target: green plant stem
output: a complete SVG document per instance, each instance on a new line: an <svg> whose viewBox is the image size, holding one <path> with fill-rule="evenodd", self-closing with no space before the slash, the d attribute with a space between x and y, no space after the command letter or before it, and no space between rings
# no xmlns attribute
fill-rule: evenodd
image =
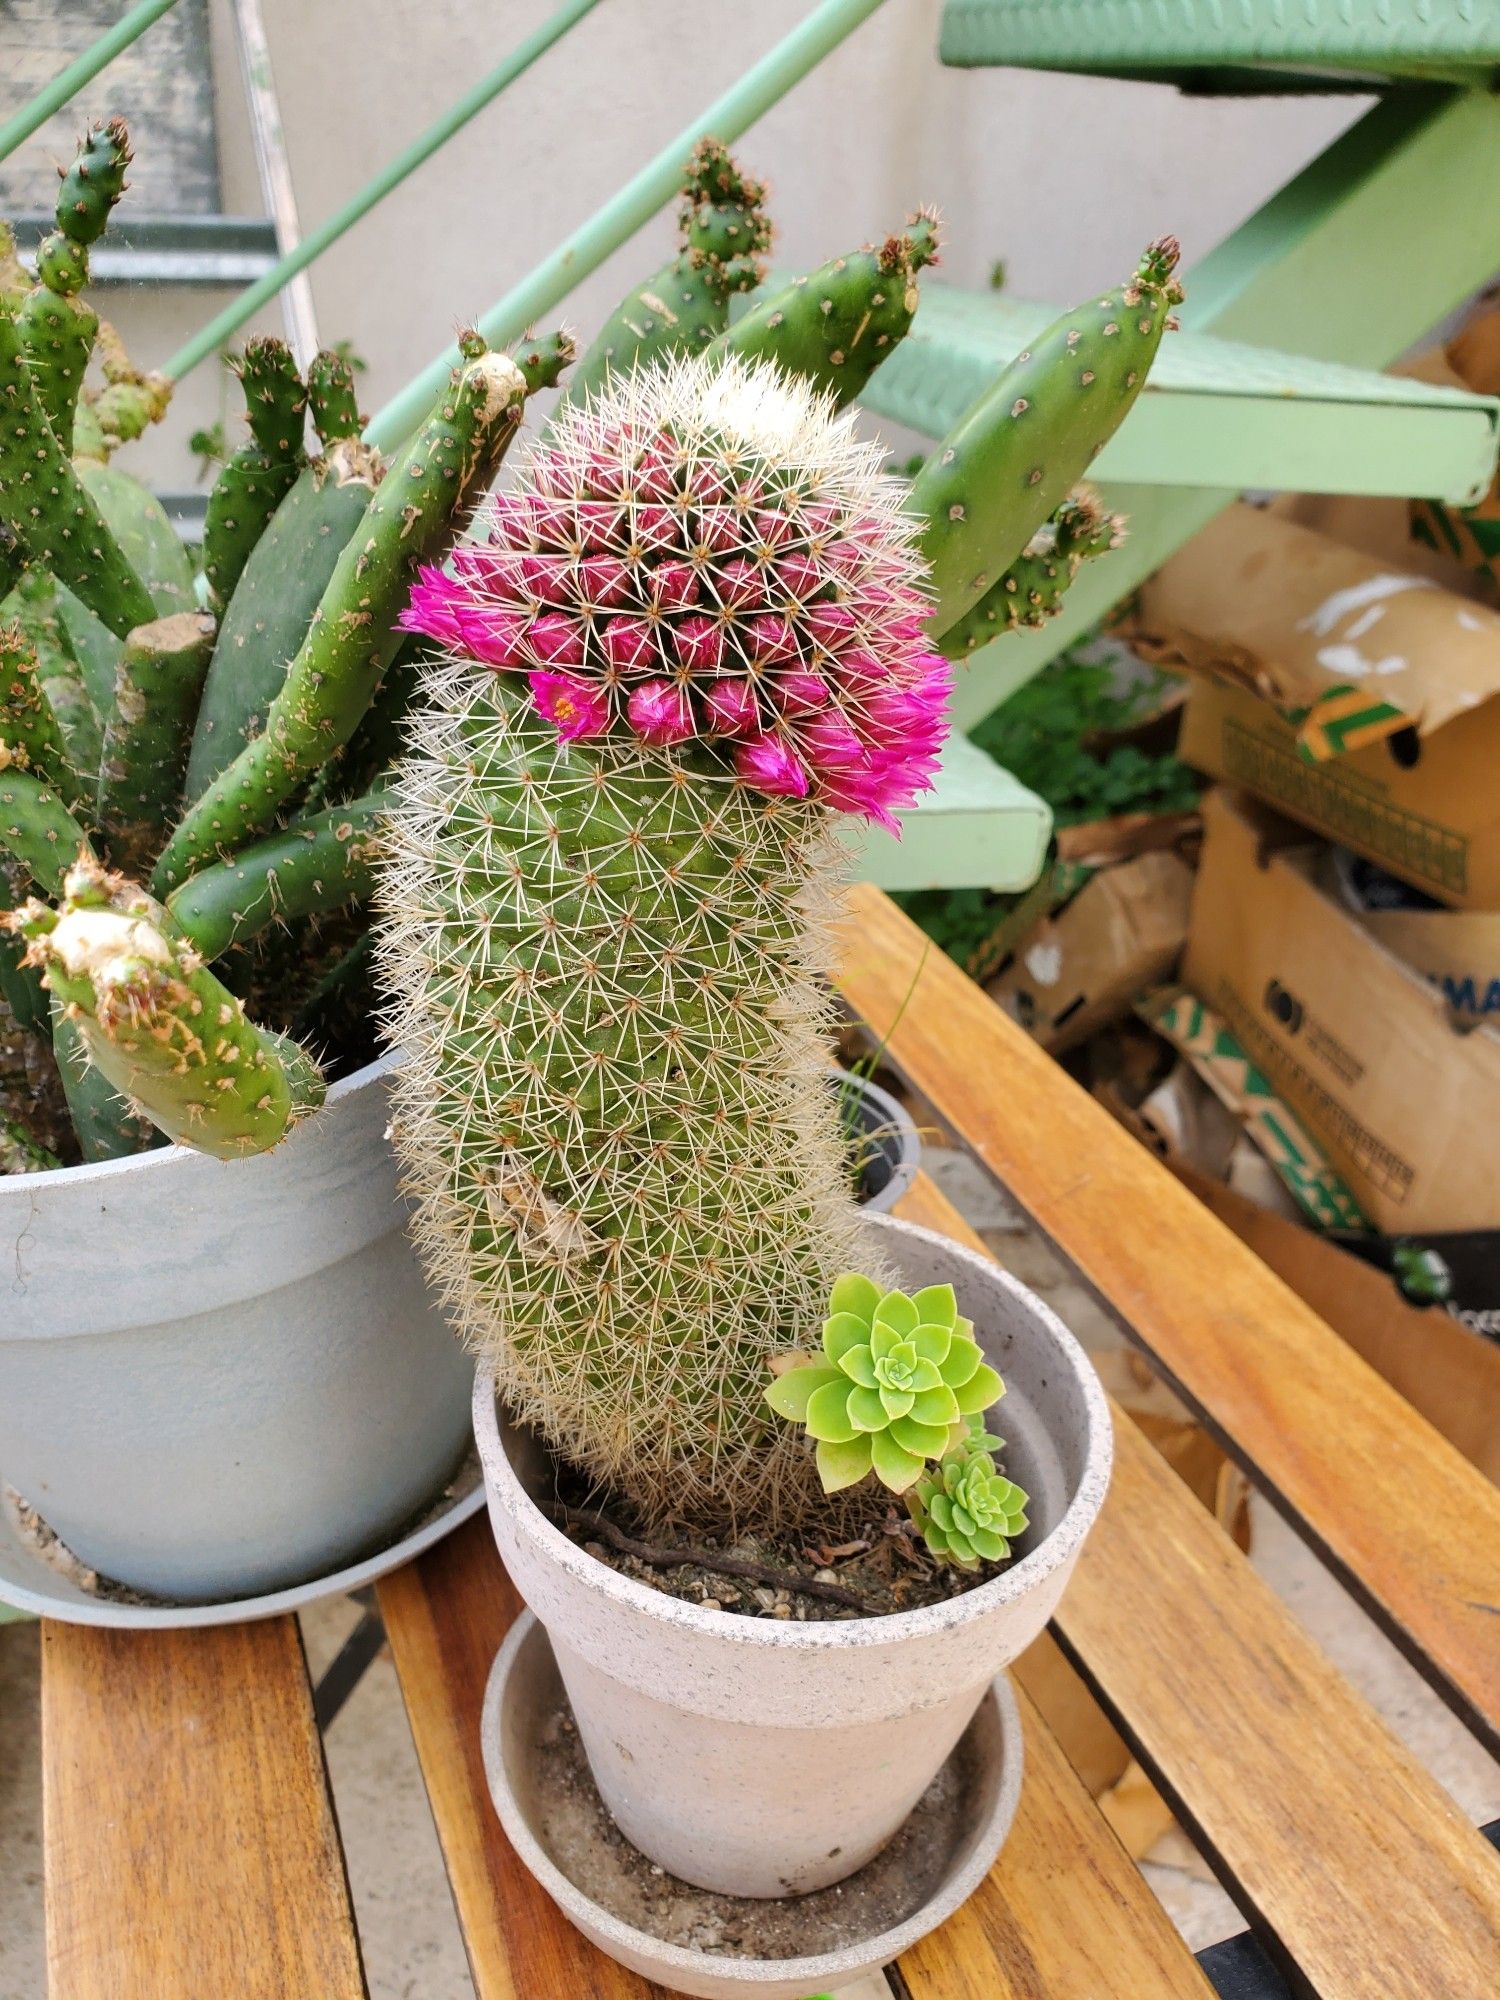
<svg viewBox="0 0 1500 2000"><path fill-rule="evenodd" d="M10 155L123 51L176 4L176 0L142 0L0 127L0 161Z"/></svg>

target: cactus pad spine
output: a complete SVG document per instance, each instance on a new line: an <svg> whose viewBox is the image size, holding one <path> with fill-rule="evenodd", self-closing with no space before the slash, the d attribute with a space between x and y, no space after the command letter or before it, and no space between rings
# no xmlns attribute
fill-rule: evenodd
<svg viewBox="0 0 1500 2000"><path fill-rule="evenodd" d="M0 738L12 753L20 752L18 762L56 790L68 805L77 806L83 790L71 765L62 733L40 679L36 653L20 624L0 627Z"/></svg>
<svg viewBox="0 0 1500 2000"><path fill-rule="evenodd" d="M174 932L164 912L143 892L84 857L67 872L60 910L32 901L11 914L7 924L29 941L29 953L83 1039L90 1061L116 1090L136 1104L166 1136L219 1158L232 1159L269 1148L323 1099L323 1080L304 1050L250 1023L242 1005Z"/></svg>
<svg viewBox="0 0 1500 2000"><path fill-rule="evenodd" d="M338 560L358 528L385 471L380 454L357 438L335 439L326 453L304 469L276 511L249 558L225 611L196 721L185 789L187 801L194 802L264 726L267 714L306 635Z"/></svg>
<svg viewBox="0 0 1500 2000"><path fill-rule="evenodd" d="M16 858L36 883L49 894L57 894L69 865L89 846L86 832L47 781L26 769L5 744L0 743L0 847Z"/></svg>
<svg viewBox="0 0 1500 2000"><path fill-rule="evenodd" d="M936 216L922 210L910 218L905 233L832 260L756 303L715 341L712 351L776 364L807 379L842 405L859 395L876 368L910 329L919 303L917 272L936 261L939 247Z"/></svg>
<svg viewBox="0 0 1500 2000"><path fill-rule="evenodd" d="M13 315L0 308L0 512L30 556L70 587L118 638L155 616L155 607L52 432L33 385Z"/></svg>
<svg viewBox="0 0 1500 2000"><path fill-rule="evenodd" d="M959 660L1003 633L1020 627L1038 627L1061 610L1066 592L1084 562L1105 554L1123 544L1126 523L1121 515L1105 513L1091 494L1080 492L1064 502L1034 542L960 619L945 632L938 646L947 658Z"/></svg>
<svg viewBox="0 0 1500 2000"><path fill-rule="evenodd" d="M170 822L178 805L193 723L215 633L214 619L202 612L180 612L135 629L124 646L118 668L114 704L106 726L97 797L97 820L110 859L120 868L137 875L148 868L160 843L162 827Z"/></svg>
<svg viewBox="0 0 1500 2000"><path fill-rule="evenodd" d="M334 350L319 350L308 365L306 380L307 402L315 433L325 450L338 439L358 437L363 427L356 394L353 369L347 357Z"/></svg>
<svg viewBox="0 0 1500 2000"><path fill-rule="evenodd" d="M168 899L167 910L185 937L209 961L276 924L336 911L368 899L373 892L376 866L381 852L380 826L390 801L378 793L292 821L287 828L239 851L236 855L193 876Z"/></svg>
<svg viewBox="0 0 1500 2000"><path fill-rule="evenodd" d="M673 259L626 295L577 363L560 403L581 402L610 376L674 353L704 348L727 326L730 297L759 283L773 235L763 184L743 174L719 140L701 139L687 162L678 219L679 251Z"/></svg>
<svg viewBox="0 0 1500 2000"><path fill-rule="evenodd" d="M1088 467L1138 397L1182 289L1173 275L1179 254L1175 239L1163 239L1146 250L1134 276L1121 287L1062 315L1007 367L965 413L912 482L909 505L924 525L922 547L931 567L935 603L929 631L939 638L999 580Z"/></svg>
<svg viewBox="0 0 1500 2000"><path fill-rule="evenodd" d="M304 461L303 421L308 395L287 345L269 336L249 340L237 368L245 398L250 435L221 467L204 515L203 567L212 607L226 606L256 543L298 475Z"/></svg>
<svg viewBox="0 0 1500 2000"><path fill-rule="evenodd" d="M403 635L394 627L416 563L433 552L487 486L517 427L525 399L525 380L513 362L500 355L482 355L456 369L448 391L402 461L379 486L354 537L341 554L310 629L269 709L265 729L225 767L184 818L160 859L152 885L161 896L268 827L280 805L348 740L360 722Z"/></svg>

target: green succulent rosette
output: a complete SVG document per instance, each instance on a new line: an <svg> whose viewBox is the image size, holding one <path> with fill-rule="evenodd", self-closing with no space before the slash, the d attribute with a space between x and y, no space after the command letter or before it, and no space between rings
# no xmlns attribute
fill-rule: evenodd
<svg viewBox="0 0 1500 2000"><path fill-rule="evenodd" d="M906 1495L908 1509L929 1550L938 1559L972 1570L984 1560L997 1561L1009 1555L1012 1543L1027 1526L1028 1494L1000 1471L992 1455L1004 1442L976 1426L962 1444L948 1453L938 1466L917 1480Z"/></svg>
<svg viewBox="0 0 1500 2000"><path fill-rule="evenodd" d="M903 1494L967 1432L967 1419L991 1406L1004 1393L1000 1375L984 1361L970 1321L960 1317L951 1285L928 1286L912 1295L882 1289L869 1277L849 1272L835 1283L823 1329L821 1356L798 1358L768 1388L765 1399L778 1414L804 1425L817 1445L817 1465L824 1492L832 1493L857 1483L872 1471L888 1489Z"/></svg>

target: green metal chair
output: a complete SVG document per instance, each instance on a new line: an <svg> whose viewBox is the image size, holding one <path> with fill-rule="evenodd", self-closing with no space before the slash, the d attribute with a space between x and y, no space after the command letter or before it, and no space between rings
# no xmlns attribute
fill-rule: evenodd
<svg viewBox="0 0 1500 2000"><path fill-rule="evenodd" d="M1500 98L1500 4L1495 0L1104 0L947 0L939 48L944 63L966 67L1009 65L1172 84L1191 92L1378 91L1381 102L1188 273L1182 337L1166 345L1145 395L1098 465L1107 500L1131 516L1127 546L1080 576L1062 615L1042 630L1011 635L975 655L957 693L956 722L969 729L1092 625L1244 488L1475 498L1494 468L1496 403L1376 375L1493 275L1500 262ZM1019 825L1012 781L959 752L909 824L905 843L871 842L867 870L886 887L945 886L1014 887L1037 852L1033 829ZM869 385L871 408L937 436L982 380L1052 314L1048 308L928 284L914 333Z"/></svg>

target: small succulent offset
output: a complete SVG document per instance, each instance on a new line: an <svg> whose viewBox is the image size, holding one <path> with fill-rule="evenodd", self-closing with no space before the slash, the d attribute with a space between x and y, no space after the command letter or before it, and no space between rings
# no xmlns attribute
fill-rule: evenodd
<svg viewBox="0 0 1500 2000"><path fill-rule="evenodd" d="M929 1550L938 1560L973 1570L984 1560L997 1561L1009 1556L1011 1544L1027 1526L1027 1493L1002 1473L992 1454L1002 1448L1004 1440L987 1432L976 1418L966 1438L946 1454L937 1466L920 1477L905 1495L908 1509Z"/></svg>
<svg viewBox="0 0 1500 2000"><path fill-rule="evenodd" d="M845 1273L832 1288L820 1355L786 1356L764 1399L780 1415L802 1424L817 1444L817 1469L826 1494L857 1484L872 1471L884 1486L904 1496L913 1521L936 1560L968 1569L1008 1556L1011 1542L1027 1525L1025 1492L1002 1474L992 1455L1004 1441L985 1430L982 1414L1005 1393L1001 1376L983 1360L971 1323L960 1315L951 1285L929 1286L911 1295L882 1287L864 1274Z"/></svg>
<svg viewBox="0 0 1500 2000"><path fill-rule="evenodd" d="M1003 1395L1002 1379L983 1359L969 1320L960 1317L951 1285L929 1286L912 1295L886 1290L863 1274L846 1273L834 1284L822 1336L822 1357L801 1357L766 1390L766 1400L778 1414L802 1423L817 1444L817 1465L824 1492L833 1493L858 1482L871 1471L892 1491L903 1494L921 1478L928 1461L937 1461L968 1435L968 1418L987 1409Z"/></svg>

